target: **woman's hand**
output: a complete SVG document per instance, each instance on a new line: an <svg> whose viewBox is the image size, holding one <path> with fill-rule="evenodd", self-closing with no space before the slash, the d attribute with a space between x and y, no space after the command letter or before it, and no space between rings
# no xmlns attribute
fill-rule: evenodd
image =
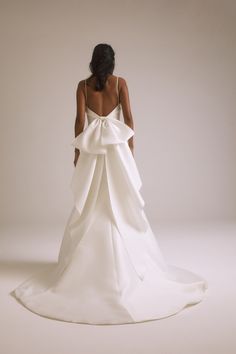
<svg viewBox="0 0 236 354"><path fill-rule="evenodd" d="M80 152L79 150L75 150L74 164L74 166L76 166L78 158L79 158Z"/></svg>

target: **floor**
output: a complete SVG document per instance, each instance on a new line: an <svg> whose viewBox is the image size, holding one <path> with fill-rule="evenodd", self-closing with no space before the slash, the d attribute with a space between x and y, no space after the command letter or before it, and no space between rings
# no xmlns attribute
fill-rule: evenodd
<svg viewBox="0 0 236 354"><path fill-rule="evenodd" d="M152 226L164 255L168 262L193 271L205 277L208 281L208 292L206 298L200 303L185 309L177 314L164 319L135 324L117 325L91 325L70 323L44 318L28 310L21 305L9 294L19 283L46 264L56 262L64 225L51 229L41 230L34 227L30 228L6 229L1 229L0 252L0 326L0 346L2 354L132 354L236 354L236 259L235 255L236 245L236 223L214 223L178 224L159 223Z"/></svg>

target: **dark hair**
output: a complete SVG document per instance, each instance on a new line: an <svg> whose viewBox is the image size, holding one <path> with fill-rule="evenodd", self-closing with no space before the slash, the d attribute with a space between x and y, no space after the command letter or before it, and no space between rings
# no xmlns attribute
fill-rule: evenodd
<svg viewBox="0 0 236 354"><path fill-rule="evenodd" d="M92 73L91 77L95 76L96 78L95 91L100 91L104 88L108 75L113 73L114 68L115 64L115 53L113 49L109 44L101 43L97 45L94 48L92 55L92 59L89 65L90 70Z"/></svg>

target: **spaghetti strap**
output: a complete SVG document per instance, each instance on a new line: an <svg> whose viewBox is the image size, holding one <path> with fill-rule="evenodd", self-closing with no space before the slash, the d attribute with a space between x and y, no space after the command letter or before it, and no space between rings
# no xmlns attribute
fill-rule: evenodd
<svg viewBox="0 0 236 354"><path fill-rule="evenodd" d="M85 82L85 91L86 103L87 101L87 91L86 78L84 84Z"/></svg>
<svg viewBox="0 0 236 354"><path fill-rule="evenodd" d="M116 86L117 93L118 99L118 105L119 103L119 96L118 83L118 77L117 75Z"/></svg>

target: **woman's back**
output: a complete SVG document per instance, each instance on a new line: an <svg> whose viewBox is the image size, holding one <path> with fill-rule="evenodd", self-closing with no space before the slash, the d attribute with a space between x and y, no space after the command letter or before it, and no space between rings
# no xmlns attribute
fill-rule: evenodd
<svg viewBox="0 0 236 354"><path fill-rule="evenodd" d="M122 79L117 76L113 75L109 75L105 83L105 85L102 91L95 91L96 77L92 77L88 79L84 80L84 91L86 103L86 106L91 110L97 114L101 116L106 116L112 112L120 103L120 82Z"/></svg>

